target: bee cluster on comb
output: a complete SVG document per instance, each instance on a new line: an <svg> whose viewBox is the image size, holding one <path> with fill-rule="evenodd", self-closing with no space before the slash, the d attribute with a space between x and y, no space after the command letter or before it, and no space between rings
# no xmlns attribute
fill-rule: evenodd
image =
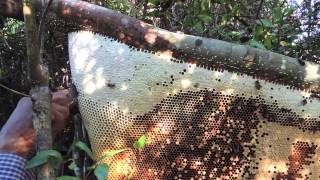
<svg viewBox="0 0 320 180"><path fill-rule="evenodd" d="M69 48L70 64L74 83L79 91L79 107L85 123L93 150L98 158L110 150L128 148L129 150L107 160L110 166L110 179L120 179L124 178L141 179L270 179L316 179L320 178L319 147L320 104L319 99L312 97L312 93L262 79L258 79L251 76L232 72L227 69L220 69L208 68L211 62L209 61L200 66L192 62L187 62L176 59L164 52L156 53L134 48L105 36L85 31L69 33ZM143 149L139 150L132 148L133 142L143 134L147 136L147 143Z"/></svg>

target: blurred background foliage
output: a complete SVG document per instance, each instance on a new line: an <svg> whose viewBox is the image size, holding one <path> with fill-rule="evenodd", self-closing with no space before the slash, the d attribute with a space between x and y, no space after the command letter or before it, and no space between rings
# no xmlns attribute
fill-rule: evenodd
<svg viewBox="0 0 320 180"><path fill-rule="evenodd" d="M320 64L320 0L209 0L86 0L92 3L112 9L131 16L167 30L222 40L242 44L246 44L258 48L266 49L293 57L301 59L301 62L306 61L312 61ZM0 17L0 83L5 85L13 89L23 92L28 92L28 81L26 67L26 50L24 36L23 23L9 18ZM48 62L52 88L57 89L69 86L68 54L67 49L67 35L59 32L48 30L45 48L45 55ZM8 92L0 88L0 127L15 105L16 101L19 97Z"/></svg>

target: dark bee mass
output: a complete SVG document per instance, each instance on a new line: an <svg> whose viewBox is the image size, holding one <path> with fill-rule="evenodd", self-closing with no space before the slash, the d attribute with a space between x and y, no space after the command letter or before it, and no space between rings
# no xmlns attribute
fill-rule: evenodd
<svg viewBox="0 0 320 180"><path fill-rule="evenodd" d="M263 159L255 157L260 140L256 138L258 131L261 138L268 138L271 134L263 129L263 124L274 122L282 126L296 127L305 131L315 132L320 130L318 119L302 118L290 109L280 107L276 102L272 104L266 104L264 99L260 97L252 97L248 98L240 95L224 95L217 91L202 90L198 91L181 92L175 95L170 95L159 103L150 111L140 116L134 117L125 114L111 103L101 109L94 108L93 111L98 111L110 112L100 117L110 123L118 122L120 128L123 121L131 123L126 129L106 130L97 125L93 128L99 135L110 131L109 136L124 140L124 147L131 147L133 142L142 134L146 134L151 139L145 148L134 155L140 159L135 163L136 171L133 175L132 179L152 179L156 177L160 179L192 179L214 179L223 177L233 179L231 175L236 175L242 179L255 179L254 170L259 168L253 164L259 164ZM281 179L295 179L301 177L301 171L312 162L308 160L315 152L316 146L306 142L297 142L292 146L296 150L288 158L288 164L289 168L287 172L273 171L274 177ZM107 138L104 142L98 145L98 149L106 147L116 150L117 146L112 146L112 141ZM82 109L85 110L91 107L99 107L98 103L87 99ZM265 148L271 149L278 147L268 143ZM289 136L285 138L286 142L290 140ZM93 113L95 116L100 113Z"/></svg>

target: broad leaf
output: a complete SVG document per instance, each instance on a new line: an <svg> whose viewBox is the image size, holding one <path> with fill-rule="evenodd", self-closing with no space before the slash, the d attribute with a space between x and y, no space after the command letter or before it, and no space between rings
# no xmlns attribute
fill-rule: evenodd
<svg viewBox="0 0 320 180"><path fill-rule="evenodd" d="M59 176L61 177L57 177L56 180L82 180L78 177L72 176Z"/></svg>
<svg viewBox="0 0 320 180"><path fill-rule="evenodd" d="M95 169L97 165L95 164L93 165L92 165L88 167L87 168L88 171L91 171Z"/></svg>
<svg viewBox="0 0 320 180"><path fill-rule="evenodd" d="M115 150L107 151L104 155L103 153L102 157L99 158L98 162L105 159L112 157L122 152L127 151L127 149L121 149L119 150Z"/></svg>
<svg viewBox="0 0 320 180"><path fill-rule="evenodd" d="M256 48L265 49L265 47L262 43L257 41L253 39L252 38L249 42L250 46L251 46Z"/></svg>
<svg viewBox="0 0 320 180"><path fill-rule="evenodd" d="M281 22L283 19L282 8L281 7L277 7L273 9L273 19L277 22Z"/></svg>
<svg viewBox="0 0 320 180"><path fill-rule="evenodd" d="M155 5L159 4L159 0L148 0L148 3L150 3L154 5Z"/></svg>
<svg viewBox="0 0 320 180"><path fill-rule="evenodd" d="M229 19L228 15L222 15L221 19L222 19L221 25L223 26L226 25Z"/></svg>
<svg viewBox="0 0 320 180"><path fill-rule="evenodd" d="M268 49L272 48L272 37L270 36L266 36L264 40L264 46Z"/></svg>
<svg viewBox="0 0 320 180"><path fill-rule="evenodd" d="M94 173L98 180L106 180L106 179L108 175L109 168L107 164L101 164L97 165L94 171Z"/></svg>
<svg viewBox="0 0 320 180"><path fill-rule="evenodd" d="M136 149L141 149L145 146L146 142L146 137L147 136L143 135L135 142L134 141L133 147Z"/></svg>
<svg viewBox="0 0 320 180"><path fill-rule="evenodd" d="M280 41L280 45L283 46L288 46L289 45L288 42L284 41Z"/></svg>
<svg viewBox="0 0 320 180"><path fill-rule="evenodd" d="M199 33L201 33L205 30L204 29L202 22L198 21L200 22L197 22L194 26L195 30Z"/></svg>
<svg viewBox="0 0 320 180"><path fill-rule="evenodd" d="M70 170L75 170L76 166L76 164L74 160L71 161L73 162L69 164L68 167Z"/></svg>
<svg viewBox="0 0 320 180"><path fill-rule="evenodd" d="M235 16L239 16L239 9L238 4L234 1L232 4L232 15Z"/></svg>
<svg viewBox="0 0 320 180"><path fill-rule="evenodd" d="M46 163L47 163L49 158L53 158L54 161L55 159L55 164L58 165L63 161L63 158L59 151L53 150L45 150L40 152L29 161L28 161L26 165L26 169L34 168L42 165Z"/></svg>
<svg viewBox="0 0 320 180"><path fill-rule="evenodd" d="M254 39L259 39L264 36L265 32L266 33L263 28L262 26L257 26L255 30Z"/></svg>
<svg viewBox="0 0 320 180"><path fill-rule="evenodd" d="M93 160L94 160L94 156L92 152L88 146L88 145L81 141L79 141L75 143L74 146L75 147L80 148L78 149L82 150L87 153L88 156Z"/></svg>
<svg viewBox="0 0 320 180"><path fill-rule="evenodd" d="M212 21L212 17L208 15L204 14L201 14L197 16L205 23L208 23Z"/></svg>
<svg viewBox="0 0 320 180"><path fill-rule="evenodd" d="M256 23L264 27L274 27L273 23L268 19L258 19L260 20L256 20Z"/></svg>

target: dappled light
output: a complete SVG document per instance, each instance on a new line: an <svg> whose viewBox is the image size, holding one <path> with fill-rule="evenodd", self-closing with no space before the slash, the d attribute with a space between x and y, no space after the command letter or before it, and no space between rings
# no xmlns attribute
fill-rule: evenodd
<svg viewBox="0 0 320 180"><path fill-rule="evenodd" d="M157 32L153 29L148 29L148 30L144 36L144 37L147 43L148 42L150 44L154 44L156 42L157 34L154 32Z"/></svg>
<svg viewBox="0 0 320 180"><path fill-rule="evenodd" d="M295 139L291 132L284 130L291 127L300 133L301 137L311 137L310 130L318 130L317 121L320 112L312 110L320 105L318 101L309 101L303 105L303 98L310 97L310 93L305 91L292 90L282 86L240 74L231 73L225 70L213 70L200 67L195 62L185 63L172 57L173 53L170 49L154 53L134 48L105 37L84 32L79 32L70 35L71 63L72 71L75 83L80 91L80 98L81 111L84 116L95 153L100 157L105 151L115 149L130 148L135 140L144 133L147 137L147 146L139 154L139 160L133 155L123 160L116 157L110 162L111 170L111 178L119 177L119 172L124 176L128 176L146 178L157 176L172 179L182 171L181 177L195 177L199 175L211 178L220 178L243 177L246 172L255 172L260 179L269 178L276 172L282 177L288 177L282 174L292 170L287 164L292 159L298 159L284 149L293 149L292 143L305 142L306 139ZM258 168L254 169L243 170L244 165L259 162ZM278 142L273 142L272 138L266 140L264 136L273 136L286 139ZM296 168L297 174L304 173L305 168ZM269 128L275 126L279 129ZM302 157L298 160L304 162Z"/></svg>
<svg viewBox="0 0 320 180"><path fill-rule="evenodd" d="M25 15L31 15L31 11L30 7L26 6L24 6L23 9Z"/></svg>
<svg viewBox="0 0 320 180"><path fill-rule="evenodd" d="M247 180L320 179L320 100L319 27L318 21L320 2L304 1L210 1L199 0L187 1L154 1L52 0L45 10L43 2L29 1L0 0L0 38L0 65L6 65L0 68L0 95L4 90L9 92L10 98L3 106L12 105L17 97L29 95L11 89L16 84L23 83L24 90L46 88L46 103L42 105L32 94L34 108L32 112L37 136L50 141L47 145L51 148L51 126L39 126L40 119L50 120L47 112L55 112L56 105L51 105L49 87L54 92L65 87L72 90L71 96L77 107L73 110L71 126L64 130L75 135L68 137L74 142L66 156L60 174L72 173L82 179L92 179L91 175L104 180L133 179L137 180L168 179L188 179L193 180L216 179L220 180L235 179ZM6 138L12 146L26 146L31 140L29 136L23 138ZM14 71L21 72L22 81L7 75ZM18 24L6 17L25 19L24 23ZM39 139L36 146L40 150L43 140ZM44 77L47 68L43 65L48 65L50 75ZM2 149L3 139L0 139L0 160ZM0 110L0 120L6 118ZM55 82L60 77L63 85ZM25 49L24 39L27 39L27 49ZM24 152L29 148L19 148ZM56 65L63 62L63 67ZM39 7L35 12L34 6Z"/></svg>
<svg viewBox="0 0 320 180"><path fill-rule="evenodd" d="M306 76L305 79L309 81L315 80L319 78L320 78L320 70L319 66L318 66L314 64L307 63L305 68L306 72Z"/></svg>
<svg viewBox="0 0 320 180"><path fill-rule="evenodd" d="M192 82L188 79L182 79L181 81L181 85L183 89L189 88L192 84Z"/></svg>
<svg viewBox="0 0 320 180"><path fill-rule="evenodd" d="M65 15L67 15L71 13L71 9L69 8L64 8L62 13Z"/></svg>

